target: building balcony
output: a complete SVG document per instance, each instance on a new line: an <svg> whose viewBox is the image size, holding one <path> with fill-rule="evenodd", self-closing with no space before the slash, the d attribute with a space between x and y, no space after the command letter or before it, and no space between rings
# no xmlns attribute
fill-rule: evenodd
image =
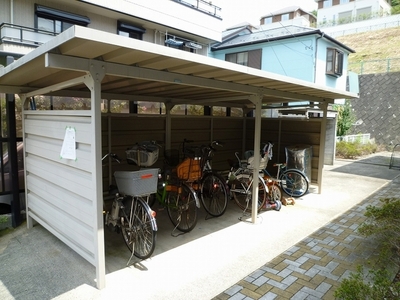
<svg viewBox="0 0 400 300"><path fill-rule="evenodd" d="M173 1L189 7L198 10L202 12L213 16L217 18L222 19L220 15L221 13L221 8L212 4L211 1L209 2L202 0L173 0Z"/></svg>
<svg viewBox="0 0 400 300"><path fill-rule="evenodd" d="M2 23L0 26L0 51L12 54L24 55L46 42L53 38L56 34L55 33L27 27L10 24L6 23Z"/></svg>

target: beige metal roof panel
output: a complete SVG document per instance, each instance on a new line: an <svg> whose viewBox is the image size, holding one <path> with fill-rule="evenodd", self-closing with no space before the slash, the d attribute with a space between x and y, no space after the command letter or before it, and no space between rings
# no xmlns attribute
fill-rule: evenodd
<svg viewBox="0 0 400 300"><path fill-rule="evenodd" d="M253 105L248 99L249 95L262 94L264 103L275 102L284 102L302 100L319 101L343 98L355 98L359 95L322 86L308 82L239 65L192 53L79 26L74 26L5 68L0 69L0 92L26 93L33 90L55 85L87 74L90 69L91 60L102 61L106 74L102 83L102 93L120 97L132 96L135 100L144 97L158 101L170 100L204 104L209 101L215 104L217 98L226 103L230 101L239 105ZM76 94L87 93L87 87L81 84L64 89L63 93L70 92ZM65 58L65 64L51 64L52 59L60 61ZM231 100L221 99L225 97Z"/></svg>

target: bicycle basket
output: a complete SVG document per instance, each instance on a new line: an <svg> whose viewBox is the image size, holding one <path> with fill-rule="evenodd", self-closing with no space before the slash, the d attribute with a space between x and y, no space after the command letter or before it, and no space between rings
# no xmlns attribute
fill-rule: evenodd
<svg viewBox="0 0 400 300"><path fill-rule="evenodd" d="M139 166L146 167L152 166L158 159L159 151L159 149L157 145L155 145L151 142L142 142L142 143L134 145L134 146L127 150L126 151L127 160L129 164L135 164Z"/></svg>
<svg viewBox="0 0 400 300"><path fill-rule="evenodd" d="M192 182L200 179L201 177L201 170L200 159L187 158L177 166L177 174L178 178L187 181Z"/></svg>
<svg viewBox="0 0 400 300"><path fill-rule="evenodd" d="M260 159L259 171L260 170L262 170L266 168L268 162L268 158L265 156ZM248 162L248 167L249 169L253 169L255 168L254 163L254 156L253 156L249 158L247 162Z"/></svg>
<svg viewBox="0 0 400 300"><path fill-rule="evenodd" d="M151 194L156 193L157 189L158 179L158 169L143 169L145 170L133 171L116 171L114 174L118 189L118 191L122 194L133 196L138 196L147 195Z"/></svg>

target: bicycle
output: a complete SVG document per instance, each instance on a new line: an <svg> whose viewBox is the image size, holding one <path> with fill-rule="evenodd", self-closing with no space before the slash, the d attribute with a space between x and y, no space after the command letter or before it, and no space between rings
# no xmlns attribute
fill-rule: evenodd
<svg viewBox="0 0 400 300"><path fill-rule="evenodd" d="M105 211L105 224L111 227L117 231L121 230L124 241L126 245L132 254L128 262L128 265L133 255L143 260L149 258L154 251L156 242L157 222L156 224L155 214L144 199L156 189L158 169L149 169L142 171L117 171L113 174L117 184L117 187L110 185L110 192L114 193L111 211ZM109 156L112 159L120 163L121 160L114 153L109 153L103 156L102 161Z"/></svg>
<svg viewBox="0 0 400 300"><path fill-rule="evenodd" d="M168 216L174 227L172 234L177 229L184 233L189 232L197 225L197 210L200 206L198 198L195 192L191 186L179 177L178 173L181 168L179 162L179 155L175 154L174 150L166 150L164 153L164 170L158 174L158 182L156 191L149 196L148 203L151 208L157 202L163 207L167 209ZM147 166L152 164L158 159L158 148L161 148L156 141L147 141L137 144L126 152L129 159L135 163Z"/></svg>
<svg viewBox="0 0 400 300"><path fill-rule="evenodd" d="M218 217L224 214L227 208L229 198L228 191L225 181L222 176L215 171L212 170L211 163L213 155L216 150L215 146L223 146L221 142L217 140L212 141L208 146L204 145L197 147L185 147L185 144L194 142L190 140L184 139L182 146L182 150L184 157L197 157L200 161L200 169L201 171L198 178L193 178L190 184L200 197L203 206L207 213L213 217Z"/></svg>
<svg viewBox="0 0 400 300"><path fill-rule="evenodd" d="M228 174L227 183L230 187L230 193L238 206L245 213L252 213L253 186L254 182L253 173L254 165L248 163L248 161L242 161L239 157L239 153L235 151L235 155L237 159L237 164L230 160L228 162L231 168ZM263 178L262 173L259 173L257 179L258 184L257 211L259 212L265 206L267 199L268 188ZM264 168L265 161L261 161L260 165L259 170Z"/></svg>
<svg viewBox="0 0 400 300"><path fill-rule="evenodd" d="M289 196L298 198L304 195L308 192L309 186L309 181L306 175L302 171L295 169L287 169L286 163L277 163L273 165L278 168L276 176L274 177L267 171L266 166L262 169L265 179L273 181L275 186L275 182L279 183L280 188ZM269 161L272 157L272 149L273 145L270 141L264 146L263 151L264 155L267 155Z"/></svg>

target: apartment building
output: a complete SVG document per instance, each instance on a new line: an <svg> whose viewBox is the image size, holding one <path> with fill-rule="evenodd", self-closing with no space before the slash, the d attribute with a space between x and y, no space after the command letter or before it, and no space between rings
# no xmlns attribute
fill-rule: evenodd
<svg viewBox="0 0 400 300"><path fill-rule="evenodd" d="M299 6L289 6L276 11L271 12L268 14L260 17L260 26L265 29L268 28L278 27L290 25L295 25L309 27L315 27L317 20L316 16L311 13L306 11Z"/></svg>
<svg viewBox="0 0 400 300"><path fill-rule="evenodd" d="M8 64L7 59L18 59L50 40L74 25L101 30L101 31L144 41L200 55L207 55L208 44L221 40L221 8L203 0L187 1L174 0L156 1L137 0L133 1L115 1L89 0L79 1L57 0L1 0L0 19L0 67ZM9 147L14 150L15 145L9 145L10 137L4 122L2 126L0 140L4 146L0 151L0 168L1 172L0 183L0 204L11 204L13 188L18 188L22 193L24 188L23 171L23 162L21 102L17 95L15 103L17 116L15 120L16 126L15 140L18 148L18 186L13 187L10 175L10 164L8 154ZM6 95L0 93L2 108L2 120L6 120L6 116L13 115L14 108L10 108L10 113L6 114ZM43 104L49 108L60 109L57 105L66 104L49 98ZM137 105L130 101L124 109L129 110L137 110ZM24 207L24 202L22 198L20 207ZM40 103L36 103L39 109Z"/></svg>
<svg viewBox="0 0 400 300"><path fill-rule="evenodd" d="M377 18L390 15L391 8L390 1L386 0L315 0L318 4L317 27L332 26L349 23L356 21L360 21L368 19Z"/></svg>

